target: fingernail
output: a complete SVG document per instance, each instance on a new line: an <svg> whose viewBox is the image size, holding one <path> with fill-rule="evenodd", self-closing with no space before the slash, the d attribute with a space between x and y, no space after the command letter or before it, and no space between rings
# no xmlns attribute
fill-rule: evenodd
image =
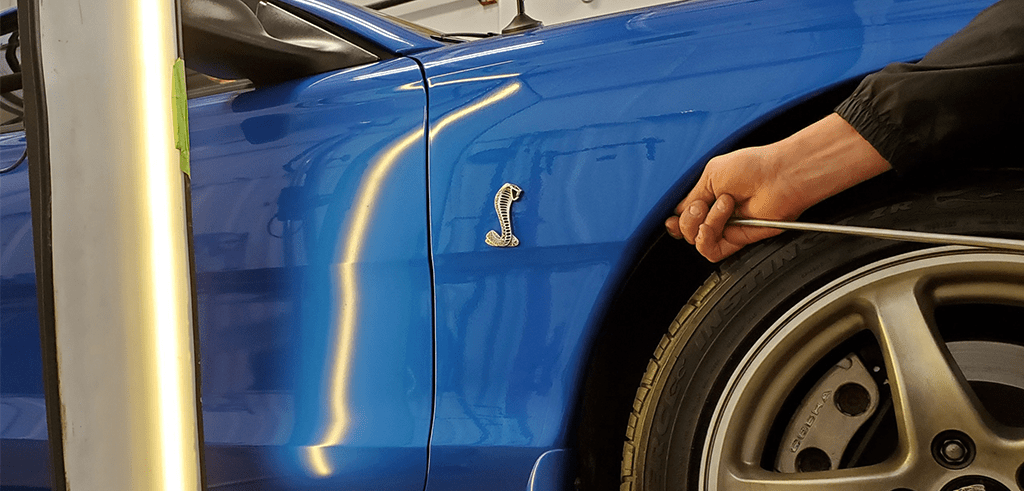
<svg viewBox="0 0 1024 491"><path fill-rule="evenodd" d="M726 204L722 201L718 201L716 205L719 210L725 211L727 208Z"/></svg>
<svg viewBox="0 0 1024 491"><path fill-rule="evenodd" d="M702 211L700 207L696 204L694 204L689 207L689 213L693 216L697 216L701 215Z"/></svg>

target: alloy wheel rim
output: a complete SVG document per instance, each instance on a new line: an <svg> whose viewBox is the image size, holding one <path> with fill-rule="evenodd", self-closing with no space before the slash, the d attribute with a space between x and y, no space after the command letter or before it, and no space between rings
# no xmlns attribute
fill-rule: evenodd
<svg viewBox="0 0 1024 491"><path fill-rule="evenodd" d="M974 394L946 346L938 337L933 315L936 306L957 303L989 303L1024 306L1024 255L955 247L922 250L878 261L841 277L798 302L760 337L734 371L712 416L700 469L700 489L709 491L769 489L784 491L828 489L833 490L891 489L936 490L956 480L976 476L1012 485L1024 454L1024 428L1005 426L991 417ZM761 460L769 431L783 402L794 389L793 384L834 348L864 330L871 331L881 350L896 417L897 443L894 454L879 464L819 472L785 474L764 469ZM938 464L931 449L938 434L952 430L969 436L977 450L969 464L958 469Z"/></svg>

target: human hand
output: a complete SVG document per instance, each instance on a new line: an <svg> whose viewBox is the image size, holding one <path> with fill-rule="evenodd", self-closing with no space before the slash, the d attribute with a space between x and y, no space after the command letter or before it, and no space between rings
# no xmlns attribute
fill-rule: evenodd
<svg viewBox="0 0 1024 491"><path fill-rule="evenodd" d="M806 209L824 199L891 168L888 162L842 118L833 113L784 140L762 147L745 148L714 158L709 162L697 183L687 196L675 209L675 215L666 220L665 225L669 235L695 245L698 251L710 261L718 262L750 244L779 234L782 230L753 227L727 226L728 219L735 215L751 218L782 220L795 219Z"/></svg>
<svg viewBox="0 0 1024 491"><path fill-rule="evenodd" d="M768 219L785 220L796 218L814 197L808 197L781 175L771 147L752 147L738 150L712 159L706 167L700 179L688 195L675 209L675 215L666 220L666 229L672 237L685 239L710 261L717 262L729 256L747 245L780 234L780 230L767 228L727 226L727 221L735 215Z"/></svg>

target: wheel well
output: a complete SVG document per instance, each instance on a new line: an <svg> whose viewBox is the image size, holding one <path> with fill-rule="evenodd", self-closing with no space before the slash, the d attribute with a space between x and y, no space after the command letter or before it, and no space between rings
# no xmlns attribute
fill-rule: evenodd
<svg viewBox="0 0 1024 491"><path fill-rule="evenodd" d="M650 231L643 242L646 247L614 297L591 350L577 410L575 432L579 466L576 489L583 491L617 491L624 434L637 388L654 351L667 328L682 306L717 268L699 255L691 245L671 239L659 227ZM891 172L870 180L812 207L800 217L808 222L829 221L892 204L909 193L938 189L950 183L962 183L965 178L979 183L1011 181L1024 184L1024 170L1017 164L1011 170L990 156L1000 154L1003 148L978 148L970 165L974 172L964 176L963 165L938 164L932 172L915 174L912 179L902 179ZM858 79L834 86L776 115L749 131L723 152L778 141L830 113L859 84Z"/></svg>
<svg viewBox="0 0 1024 491"><path fill-rule="evenodd" d="M685 242L671 239L659 228L646 236L646 252L639 256L633 269L618 291L605 317L590 354L577 415L575 431L579 462L577 489L583 491L609 491L618 489L623 437L636 391L657 344L680 308L716 268ZM765 144L780 140L830 113L853 89L860 80L853 80L832 87L778 114L747 132L729 150Z"/></svg>

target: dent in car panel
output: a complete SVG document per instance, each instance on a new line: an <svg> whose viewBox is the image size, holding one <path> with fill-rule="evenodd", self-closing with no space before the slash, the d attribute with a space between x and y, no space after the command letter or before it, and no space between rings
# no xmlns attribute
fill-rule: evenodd
<svg viewBox="0 0 1024 491"><path fill-rule="evenodd" d="M421 490L425 471L433 364L429 275L426 246L424 93L420 73L413 61L399 59L257 91L196 101L191 108L193 152L193 195L202 336L204 411L210 482L247 479L272 488L304 482L317 486L376 482L372 476L390 475L389 489ZM238 446L251 448L246 454L226 450Z"/></svg>

